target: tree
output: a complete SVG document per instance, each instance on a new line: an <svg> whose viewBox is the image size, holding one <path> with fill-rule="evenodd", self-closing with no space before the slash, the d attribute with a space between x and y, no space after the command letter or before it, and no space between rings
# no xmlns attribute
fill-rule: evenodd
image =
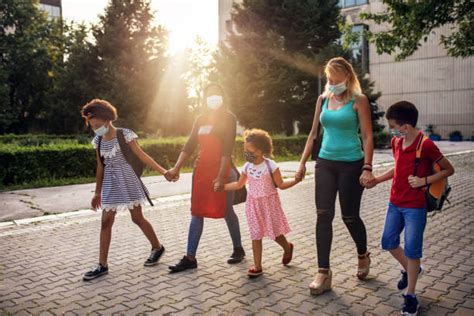
<svg viewBox="0 0 474 316"><path fill-rule="evenodd" d="M145 126L148 114L157 94L160 80L166 65L165 53L167 41L167 32L161 27L153 27L151 23L153 19L149 1L143 0L113 0L109 4L104 15L100 16L100 23L93 27L93 34L96 42L95 49L99 63L98 68L98 89L97 97L105 98L117 107L121 123L125 123L128 127L144 131L156 131L156 126Z"/></svg>
<svg viewBox="0 0 474 316"><path fill-rule="evenodd" d="M378 54L386 53L391 54L396 53L396 60L402 60L411 55L421 46L421 40L426 41L432 30L443 25L452 25L453 32L448 36L441 36L441 42L447 50L449 55L455 57L466 57L474 55L474 2L470 0L431 0L419 1L411 0L407 1L391 0L382 0L387 8L383 13L362 13L361 17L367 20L371 20L378 24L389 24L389 30L376 33L368 32L370 41L374 43L377 49Z"/></svg>
<svg viewBox="0 0 474 316"><path fill-rule="evenodd" d="M217 57L220 79L227 89L232 101L232 108L238 118L240 123L247 127L259 127L275 132L292 133L294 121L300 121L300 131L308 133L310 129L314 113L315 101L324 88L323 66L332 57L341 56L351 60L359 76L364 93L368 96L372 107L372 116L376 133L383 128L377 121L383 113L379 111L376 101L380 94L373 93L373 82L366 78L360 66L360 61L356 58L344 47L338 43L341 35L339 30L342 24L336 1L287 1L265 0L252 1L248 0L239 5L234 5L232 20L236 28L230 31L227 45L221 45L220 53Z"/></svg>
<svg viewBox="0 0 474 316"><path fill-rule="evenodd" d="M191 101L188 97L188 87L185 79L186 75L189 70L187 53L183 52L176 55L169 59L165 70L159 84L158 92L155 97L155 99L149 112L147 125L157 127L155 132L161 136L187 135L191 129L193 117Z"/></svg>
<svg viewBox="0 0 474 316"><path fill-rule="evenodd" d="M25 1L3 0L0 5L0 41L1 45L0 64L0 107L0 132L26 132L40 127L36 123L42 116L45 107L48 103L48 90L53 81L52 72L55 63L60 62L61 58L58 46L57 36L61 33L61 22L56 20L48 20L45 12L41 11L35 1Z"/></svg>
<svg viewBox="0 0 474 316"><path fill-rule="evenodd" d="M331 46L340 35L338 28L339 14L338 1L318 1L314 0L302 1L276 0L245 0L240 4L234 4L232 15L234 29L229 30L228 45L222 45L218 60L218 67L220 79L227 89L232 101L232 108L238 117L240 123L247 127L260 127L275 132L292 133L294 121L306 121L314 111L314 103L319 92L323 51Z"/></svg>
<svg viewBox="0 0 474 316"><path fill-rule="evenodd" d="M62 32L63 44L61 47L61 53L62 57L52 70L53 84L50 88L49 92L51 101L46 107L44 118L46 122L47 132L60 134L67 133L65 134L74 133L83 130L84 122L79 114L81 106L99 94L96 87L100 84L99 61L95 53L95 46L88 40L89 28L84 25L77 25L73 23L64 23Z"/></svg>
<svg viewBox="0 0 474 316"><path fill-rule="evenodd" d="M198 36L195 40L193 47L187 49L183 57L186 61L186 67L187 69L183 77L186 83L192 112L196 114L202 105L202 91L210 82L215 80L217 71L216 66L216 60L215 56L216 52L215 48L211 47L205 40Z"/></svg>

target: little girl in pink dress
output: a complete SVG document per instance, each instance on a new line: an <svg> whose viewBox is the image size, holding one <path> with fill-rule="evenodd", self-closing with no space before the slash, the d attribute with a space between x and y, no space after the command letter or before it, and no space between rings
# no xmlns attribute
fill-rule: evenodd
<svg viewBox="0 0 474 316"><path fill-rule="evenodd" d="M237 190L243 187L248 180L249 185L245 209L248 224L252 241L252 245L254 257L254 265L248 271L248 277L256 277L263 274L262 263L262 238L266 236L277 242L284 250L282 261L283 266L289 264L292 258L293 252L293 244L288 242L285 236L290 230L287 220L282 208L277 188L286 189L291 187L298 183L297 179L283 180L279 169L275 162L265 157L271 156L273 150L271 138L268 133L262 130L253 129L245 131L244 136L245 140L244 147L244 154L247 161L237 182L230 183L225 185L224 190L228 191Z"/></svg>

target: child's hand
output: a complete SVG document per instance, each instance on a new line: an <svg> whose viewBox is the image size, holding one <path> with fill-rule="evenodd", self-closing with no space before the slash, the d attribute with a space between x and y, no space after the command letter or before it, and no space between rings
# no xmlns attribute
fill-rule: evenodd
<svg viewBox="0 0 474 316"><path fill-rule="evenodd" d="M213 181L214 187L214 191L216 192L220 192L224 190L224 185L223 181L217 178Z"/></svg>
<svg viewBox="0 0 474 316"><path fill-rule="evenodd" d="M411 175L408 177L408 181L411 187L414 188L422 187L426 185L426 181L425 178L420 178L416 176Z"/></svg>
<svg viewBox="0 0 474 316"><path fill-rule="evenodd" d="M303 178L300 174L296 173L294 178L297 183L301 182L303 179Z"/></svg>
<svg viewBox="0 0 474 316"><path fill-rule="evenodd" d="M177 182L180 176L179 170L176 169L176 168L172 168L168 170L164 175L167 181L172 182Z"/></svg>
<svg viewBox="0 0 474 316"><path fill-rule="evenodd" d="M369 189L375 187L379 182L379 181L377 177L373 177L373 178L366 182L365 187L365 188Z"/></svg>
<svg viewBox="0 0 474 316"><path fill-rule="evenodd" d="M366 187L369 182L373 181L374 177L371 171L364 170L361 175L359 179L361 186L362 186Z"/></svg>
<svg viewBox="0 0 474 316"><path fill-rule="evenodd" d="M300 165L296 172L295 179L299 182L303 180L305 176L306 170L306 169L305 165Z"/></svg>
<svg viewBox="0 0 474 316"><path fill-rule="evenodd" d="M94 211L97 211L97 209L100 209L101 205L101 195L99 194L94 194L94 195L91 202L91 206Z"/></svg>

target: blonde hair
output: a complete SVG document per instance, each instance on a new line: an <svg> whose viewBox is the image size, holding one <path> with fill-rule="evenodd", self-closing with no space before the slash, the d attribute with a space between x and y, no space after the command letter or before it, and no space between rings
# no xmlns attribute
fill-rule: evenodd
<svg viewBox="0 0 474 316"><path fill-rule="evenodd" d="M351 64L345 59L341 57L335 57L328 61L325 68L325 73L327 78L337 73L342 74L346 76L346 83L347 89L341 96L344 102L347 102L352 99L356 96L362 94L360 83L354 70ZM329 82L327 82L323 94L324 97L332 97L333 93L329 91Z"/></svg>

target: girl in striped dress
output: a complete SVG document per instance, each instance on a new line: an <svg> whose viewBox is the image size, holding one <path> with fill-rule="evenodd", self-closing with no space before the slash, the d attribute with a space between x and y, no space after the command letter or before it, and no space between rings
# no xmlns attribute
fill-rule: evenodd
<svg viewBox="0 0 474 316"><path fill-rule="evenodd" d="M102 209L102 220L100 236L100 252L98 265L84 275L83 279L86 281L94 279L108 273L107 257L111 239L112 226L117 211L129 210L134 223L138 225L151 244L152 249L149 257L145 262L144 266L151 266L156 265L164 250L158 239L150 222L143 216L142 209L147 200L148 192L121 151L117 133L122 133L126 144L137 157L147 166L163 174L167 171L141 149L136 140L138 136L132 131L128 129L119 130L111 123L117 119L117 111L109 102L95 98L82 108L82 116L86 119L86 124L92 128L96 135L92 142L96 152L97 163L96 176L96 189L91 203L93 210Z"/></svg>

